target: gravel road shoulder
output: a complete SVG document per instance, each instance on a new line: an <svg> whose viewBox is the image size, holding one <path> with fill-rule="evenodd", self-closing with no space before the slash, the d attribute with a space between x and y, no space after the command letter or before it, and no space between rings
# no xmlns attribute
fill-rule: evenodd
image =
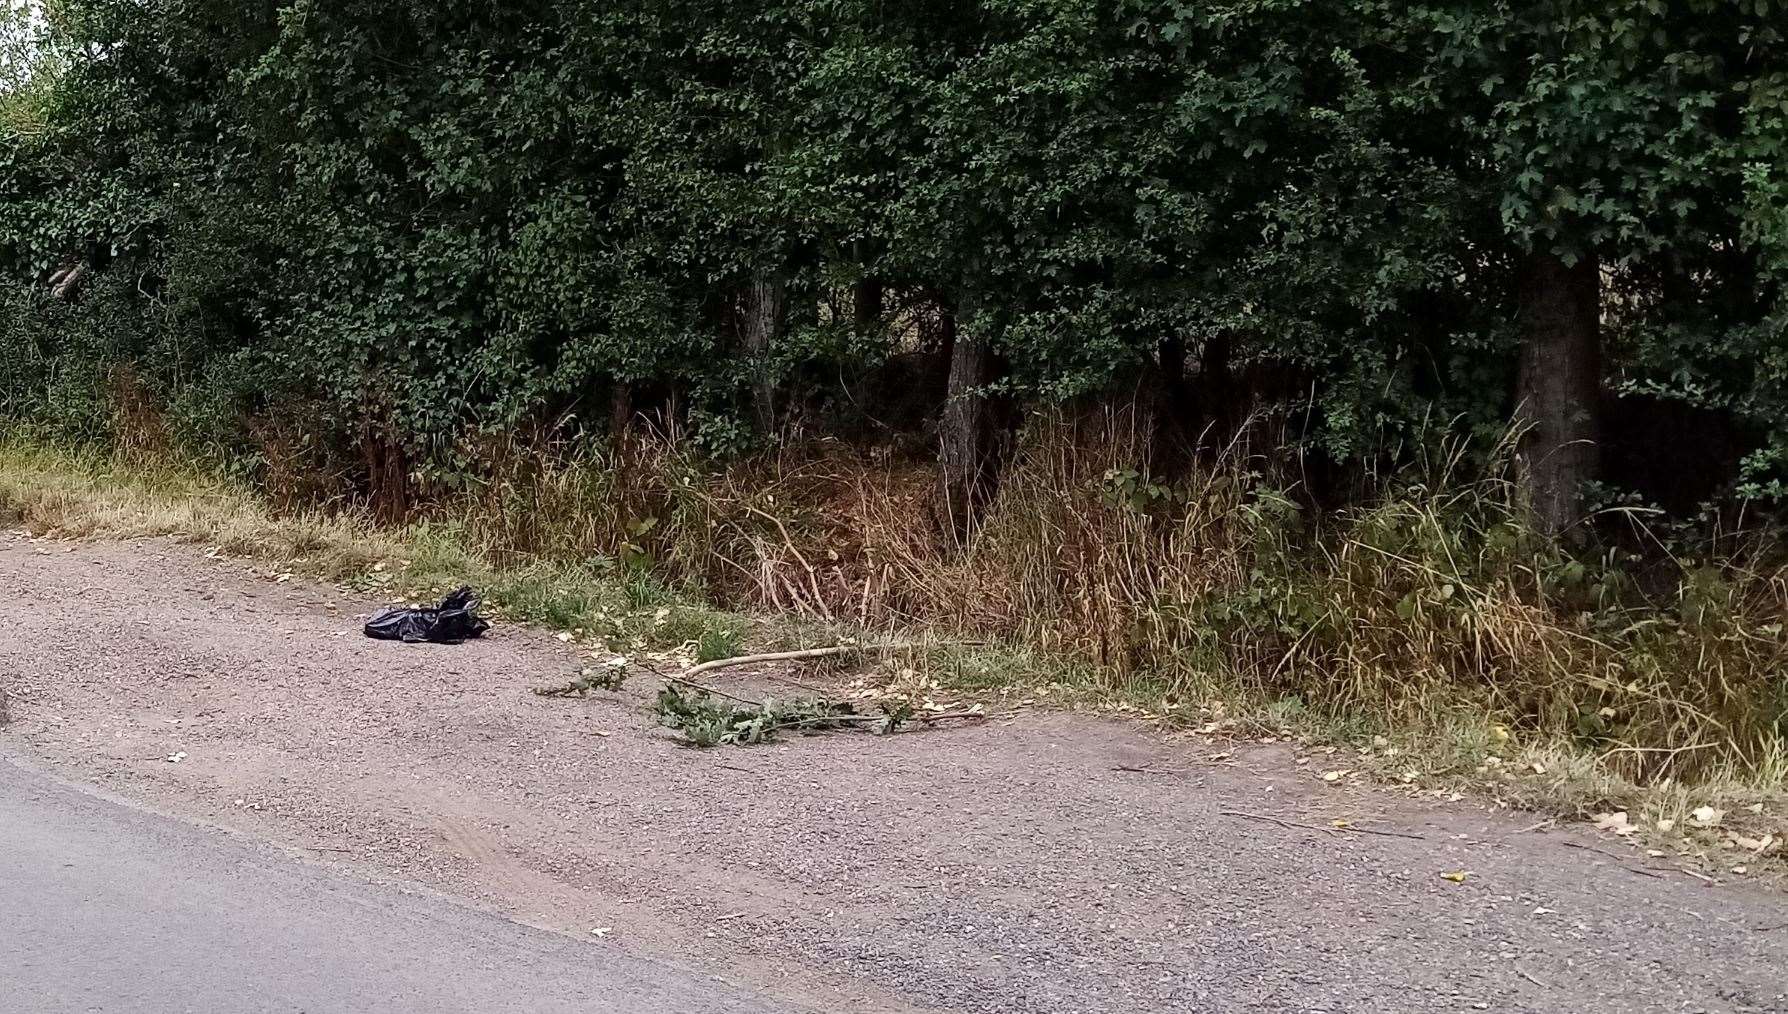
<svg viewBox="0 0 1788 1014"><path fill-rule="evenodd" d="M248 567L167 542L56 544L0 535L0 683L12 711L0 750L198 822L225 827L370 876L418 883L599 946L671 957L817 1009L962 1012L1399 1011L1788 1012L1788 901L1762 887L1640 871L1641 859L1560 846L1599 843L1579 830L1523 832L1532 819L1322 783L1274 748L1251 748L1218 765L1143 727L1081 716L1032 712L974 727L865 739L817 736L752 750L691 751L654 726L643 706L656 688L645 679L617 700L542 700L529 689L561 676L573 660L552 637L511 626L463 647L409 646L363 640L356 617L370 606L326 585L261 580ZM1236 812L1320 825L1342 817L1422 839L1326 833L1237 816Z"/></svg>

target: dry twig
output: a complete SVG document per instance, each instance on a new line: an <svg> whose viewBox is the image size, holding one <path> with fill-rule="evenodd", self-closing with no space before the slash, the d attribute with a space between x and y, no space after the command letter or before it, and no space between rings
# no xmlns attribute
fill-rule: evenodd
<svg viewBox="0 0 1788 1014"><path fill-rule="evenodd" d="M1417 840L1427 840L1425 836L1417 834L1357 827L1350 825L1320 825L1284 820L1270 816L1237 811L1224 810L1219 812L1223 815L1274 823L1282 827L1318 831L1329 833L1352 833Z"/></svg>

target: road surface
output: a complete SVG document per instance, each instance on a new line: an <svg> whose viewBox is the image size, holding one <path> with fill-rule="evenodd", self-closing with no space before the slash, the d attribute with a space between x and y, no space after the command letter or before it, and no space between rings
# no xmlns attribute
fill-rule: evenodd
<svg viewBox="0 0 1788 1014"><path fill-rule="evenodd" d="M412 884L562 935L542 935L448 906L358 888L198 834L38 787L28 822L13 802L0 827L34 826L29 863L0 852L0 960L29 959L30 1004L0 996L0 1012L81 1009L96 998L125 1011L202 988L193 1009L234 1012L262 999L323 1010L468 1010L803 1010L865 1014L1399 1014L1485 1010L1509 1014L1788 1014L1788 902L1718 850L1700 865L1623 840L1415 786L1397 793L1321 773L1357 765L1319 745L1218 743L1006 701L984 725L885 736L796 737L761 748L697 751L677 742L649 713L657 681L637 672L622 692L561 701L533 694L607 653L509 623L464 646L370 642L359 627L379 601L168 542L72 543L0 535L0 683L12 700L0 750L134 802L379 881ZM781 694L826 674L727 673L725 687ZM744 984L759 1003L648 963L648 958ZM1336 819L1398 836L1333 833Z"/></svg>
<svg viewBox="0 0 1788 1014"><path fill-rule="evenodd" d="M330 1014L544 1012L679 1014L786 1011L792 1008L755 1001L734 985L620 952L599 941L588 942L525 926L418 892L399 892L306 864L283 853L102 798L0 759L0 1010L22 1014L61 1014L65 1012Z"/></svg>

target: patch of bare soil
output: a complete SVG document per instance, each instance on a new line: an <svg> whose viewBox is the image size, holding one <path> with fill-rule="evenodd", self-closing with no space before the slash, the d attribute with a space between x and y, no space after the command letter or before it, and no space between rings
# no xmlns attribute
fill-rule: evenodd
<svg viewBox="0 0 1788 1014"><path fill-rule="evenodd" d="M1376 1011L1788 1012L1788 901L1745 882L1709 885L1579 831L1525 831L1527 819L1324 784L1272 748L1246 749L1224 764L1140 727L1077 716L1029 712L968 728L794 739L764 748L693 751L656 727L646 707L657 687L642 677L617 699L544 700L530 689L563 679L575 658L550 636L512 626L460 647L368 642L358 630L372 603L322 585L266 582L246 567L168 543L61 545L0 536L0 680L12 712L0 749L168 811L281 843L365 875L421 884L591 941L671 957L817 1009L993 1012ZM1337 818L1418 838L1324 831Z"/></svg>

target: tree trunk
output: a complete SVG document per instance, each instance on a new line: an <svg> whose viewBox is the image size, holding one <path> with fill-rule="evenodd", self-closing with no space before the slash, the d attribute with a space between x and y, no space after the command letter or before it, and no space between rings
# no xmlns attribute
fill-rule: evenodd
<svg viewBox="0 0 1788 1014"><path fill-rule="evenodd" d="M1208 449L1221 454L1228 452L1230 443L1242 423L1239 414L1243 400L1231 363L1233 352L1233 341L1229 333L1219 333L1206 339L1200 349L1198 374L1194 386L1194 396L1203 431L1198 437L1201 451Z"/></svg>
<svg viewBox="0 0 1788 1014"><path fill-rule="evenodd" d="M1519 279L1519 321L1522 341L1517 398L1517 420L1524 430L1521 447L1524 480L1536 523L1547 535L1559 536L1582 518L1582 485L1598 475L1600 459L1598 413L1601 390L1599 322L1600 306L1600 271L1597 259L1587 256L1568 266L1555 255L1536 252L1528 256Z"/></svg>
<svg viewBox="0 0 1788 1014"><path fill-rule="evenodd" d="M609 422L611 447L617 452L623 452L627 446L634 413L632 384L617 378L613 381L610 397L610 417Z"/></svg>
<svg viewBox="0 0 1788 1014"><path fill-rule="evenodd" d="M744 350L750 360L752 409L755 423L761 433L772 433L775 427L774 380L770 373L767 356L782 330L786 299L786 281L777 273L761 272L755 275L746 292L742 337Z"/></svg>
<svg viewBox="0 0 1788 1014"><path fill-rule="evenodd" d="M1155 382L1148 387L1152 402L1150 406L1153 459L1161 475L1175 477L1181 475L1188 464L1192 440L1187 432L1186 415L1192 401L1187 383L1185 342L1179 336L1169 336L1161 340L1158 349L1158 368Z"/></svg>
<svg viewBox="0 0 1788 1014"><path fill-rule="evenodd" d="M991 500L996 475L993 407L981 389L993 379L994 357L987 343L975 336L956 334L951 344L947 396L941 419L941 473L940 506L945 533L958 546L964 546L975 530L986 505Z"/></svg>
<svg viewBox="0 0 1788 1014"><path fill-rule="evenodd" d="M1185 394L1186 378L1186 347L1183 338L1176 336L1169 336L1162 339L1158 348L1158 353L1160 373L1164 386L1172 397L1180 397Z"/></svg>
<svg viewBox="0 0 1788 1014"><path fill-rule="evenodd" d="M937 353L934 360L934 367L928 378L928 389L941 407L949 399L949 378L952 366L958 331L955 310L940 298L932 297L938 312L936 332Z"/></svg>
<svg viewBox="0 0 1788 1014"><path fill-rule="evenodd" d="M878 327L884 312L884 285L881 280L873 277L866 277L855 284L852 291L853 313L853 325L859 333L866 333Z"/></svg>

